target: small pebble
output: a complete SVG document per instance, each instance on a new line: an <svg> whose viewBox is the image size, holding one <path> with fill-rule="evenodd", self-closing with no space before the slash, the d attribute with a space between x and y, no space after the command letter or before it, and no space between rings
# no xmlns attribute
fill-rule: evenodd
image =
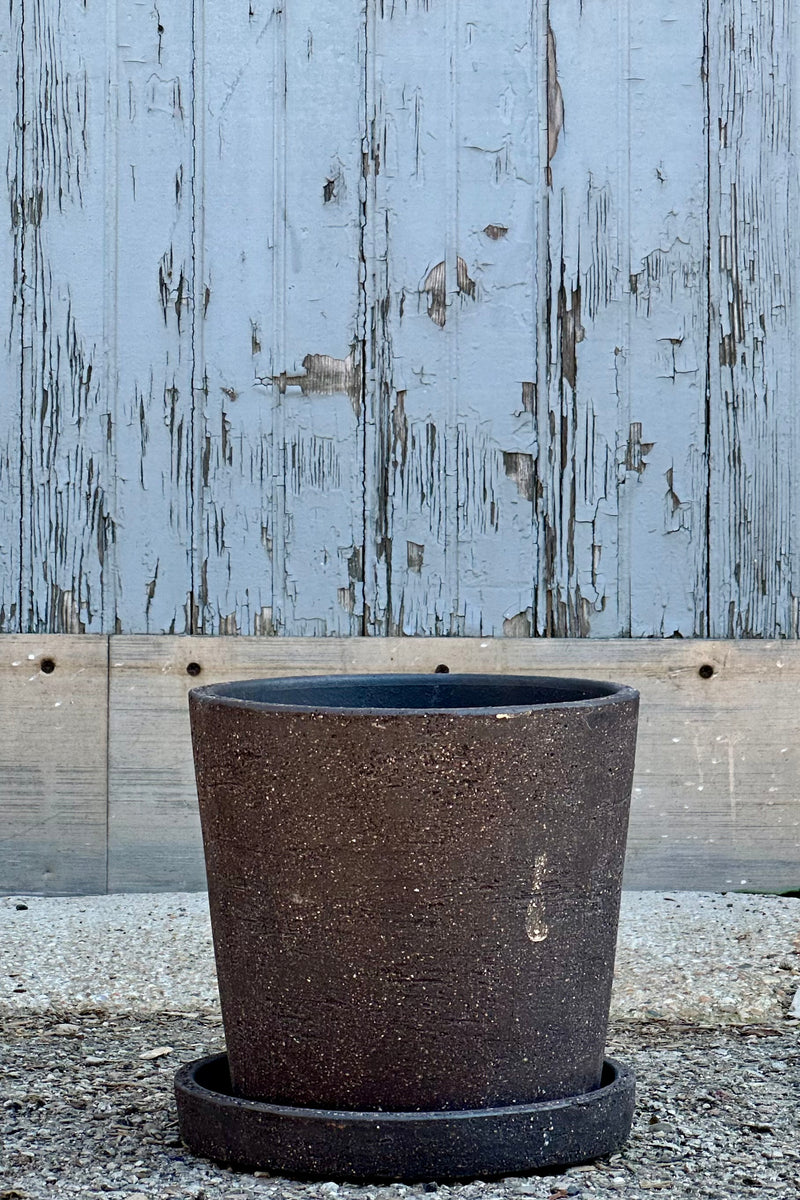
<svg viewBox="0 0 800 1200"><path fill-rule="evenodd" d="M172 1053L174 1049L170 1046L161 1046L143 1052L139 1054L139 1058L143 1060L154 1060Z"/></svg>

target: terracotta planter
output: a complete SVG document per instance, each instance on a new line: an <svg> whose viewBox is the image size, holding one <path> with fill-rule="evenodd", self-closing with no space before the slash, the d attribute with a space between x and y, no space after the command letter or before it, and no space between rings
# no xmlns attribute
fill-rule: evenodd
<svg viewBox="0 0 800 1200"><path fill-rule="evenodd" d="M588 681L482 675L382 676L250 681L196 689L190 696L193 740L227 1055L179 1071L177 1091L183 1137L193 1149L232 1164L328 1178L439 1178L514 1172L592 1157L619 1147L630 1129L633 1076L603 1061L635 745L638 696L631 688Z"/></svg>

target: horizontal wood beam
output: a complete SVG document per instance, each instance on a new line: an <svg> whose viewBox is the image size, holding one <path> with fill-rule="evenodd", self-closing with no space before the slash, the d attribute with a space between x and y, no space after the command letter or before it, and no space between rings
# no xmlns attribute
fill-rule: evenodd
<svg viewBox="0 0 800 1200"><path fill-rule="evenodd" d="M0 836L0 889L4 893L58 894L103 893L107 888L107 849L108 639L102 636L56 635L5 636L0 639Z"/></svg>
<svg viewBox="0 0 800 1200"><path fill-rule="evenodd" d="M625 882L631 888L783 891L800 889L800 745L797 738L800 685L800 643L763 641L491 639L367 639L5 636L0 667L0 710L7 733L0 748L0 891L44 894L197 889L205 883L193 778L186 699L189 687L218 680L294 674L451 670L589 676L631 683L642 691L641 722ZM46 658L55 665L49 674L41 668Z"/></svg>

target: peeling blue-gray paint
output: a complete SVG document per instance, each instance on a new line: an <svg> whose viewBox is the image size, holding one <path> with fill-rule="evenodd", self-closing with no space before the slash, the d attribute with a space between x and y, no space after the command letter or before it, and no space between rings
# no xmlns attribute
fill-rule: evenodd
<svg viewBox="0 0 800 1200"><path fill-rule="evenodd" d="M86 3L10 0L0 19L7 82L0 108L6 134L9 219L0 235L3 276L0 434L0 629L6 631L285 634L461 634L487 636L798 636L800 581L796 325L799 284L796 76L800 20L787 0L674 5L506 0L379 5L370 0L296 0L291 6Z"/></svg>

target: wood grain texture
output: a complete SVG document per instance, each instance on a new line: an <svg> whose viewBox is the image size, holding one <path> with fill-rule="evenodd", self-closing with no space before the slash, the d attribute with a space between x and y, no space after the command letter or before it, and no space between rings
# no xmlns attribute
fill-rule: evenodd
<svg viewBox="0 0 800 1200"><path fill-rule="evenodd" d="M19 632L23 627L21 606L22 446L22 302L23 272L22 251L23 169L22 130L24 123L22 88L22 11L20 3L11 3L3 7L0 17L0 119L4 144L7 148L6 181L9 208L7 221L0 224L0 269L4 283L0 292L0 498L0 633Z"/></svg>
<svg viewBox="0 0 800 1200"><path fill-rule="evenodd" d="M5 636L0 698L6 735L0 757L4 834L0 847L0 890L57 893L198 888L204 883L186 704L188 687L213 680L303 674L436 670L553 674L618 679L640 687L642 708L626 875L627 887L790 890L800 884L800 763L796 737L796 698L800 684L800 648L796 643L537 639L308 639L119 637L107 638ZM51 675L41 672L41 662L50 656L56 664ZM187 673L189 663L198 663L200 675ZM714 674L704 679L699 668L711 666Z"/></svg>
<svg viewBox="0 0 800 1200"><path fill-rule="evenodd" d="M706 429L708 298L707 207L707 136L703 5L683 0L664 9L628 3L627 22L620 28L622 73L626 77L627 137L621 130L618 142L625 147L627 185L621 254L624 300L624 339L614 350L619 388L617 439L619 525L617 549L618 609L616 632L633 636L707 635L707 482Z"/></svg>
<svg viewBox="0 0 800 1200"><path fill-rule="evenodd" d="M144 878L154 890L193 890L204 886L199 820L195 797L186 785L192 774L186 694L196 680L186 672L188 664L196 659L195 638L141 638L112 640L109 660L108 827L108 888L109 892L141 891ZM231 644L229 638L218 642L221 647Z"/></svg>
<svg viewBox="0 0 800 1200"><path fill-rule="evenodd" d="M272 436L273 310L277 293L275 227L276 108L280 95L279 32L281 18L266 4L228 6L205 5L198 14L199 43L195 71L197 126L195 161L197 275L195 290L195 398L198 428L195 451L197 467L196 571L200 579L198 623L206 633L273 633L273 579L275 456Z"/></svg>
<svg viewBox="0 0 800 1200"><path fill-rule="evenodd" d="M627 176L627 156L616 148L625 110L620 55L625 6L583 5L577 0L550 6L548 30L548 161L544 207L547 230L542 275L544 287L537 414L540 435L536 515L542 549L536 596L536 630L548 636L587 636L619 633L616 572L618 500L616 460L618 399L615 349L624 345L624 279L619 262ZM598 36L602 36L605 54L595 56Z"/></svg>
<svg viewBox="0 0 800 1200"><path fill-rule="evenodd" d="M109 599L108 556L114 536L113 471L108 454L109 406L104 370L104 151L106 72L104 37L96 31L94 12L85 5L55 5L46 0L25 0L18 48L23 101L20 259L22 300L21 563L22 628L32 632L75 633L102 631L108 625Z"/></svg>
<svg viewBox="0 0 800 1200"><path fill-rule="evenodd" d="M797 413L797 216L799 199L796 53L800 31L796 9L786 0L757 5L742 0L715 0L709 7L710 210L711 313L710 336L711 394L709 507L711 516L711 632L722 637L798 636L798 568L796 460L800 446Z"/></svg>
<svg viewBox="0 0 800 1200"><path fill-rule="evenodd" d="M537 245L537 194L541 165L536 117L542 81L536 6L508 1L490 11L477 3L376 6L368 49L377 67L368 76L370 170L367 213L373 239L369 247L368 301L369 331L366 481L368 537L366 542L368 629L378 633L431 634L530 634L537 549L533 520L537 287L531 255Z"/></svg>
<svg viewBox="0 0 800 1200"><path fill-rule="evenodd" d="M273 300L273 373L271 394L275 456L273 624L278 633L323 636L361 633L364 523L363 474L364 223L362 187L363 91L365 64L363 0L302 0L281 8L278 35L279 86L275 99L275 178L272 198L276 255L280 263Z"/></svg>
<svg viewBox="0 0 800 1200"><path fill-rule="evenodd" d="M542 324L537 520L543 549L537 599L537 631L554 636L601 636L704 633L705 607L705 262L705 101L702 83L704 25L696 5L681 2L662 15L651 6L575 3L551 4L550 89L560 100L551 116L545 314Z"/></svg>
<svg viewBox="0 0 800 1200"><path fill-rule="evenodd" d="M442 663L454 671L565 675L615 679L638 686L643 697L625 884L634 888L751 889L790 890L800 885L800 750L796 743L796 697L800 683L800 648L796 644L751 642L518 639L337 639L115 638L111 640L109 847L109 878L111 890L167 890L204 884L186 705L187 689L195 683L281 675L400 671L431 672ZM202 667L198 677L186 674L189 661ZM711 666L714 674L704 679L699 668Z"/></svg>
<svg viewBox="0 0 800 1200"><path fill-rule="evenodd" d="M194 156L195 103L193 94L194 30L192 7L178 0L160 0L157 5L114 2L108 5L110 94L107 154L111 193L116 202L108 217L110 314L109 349L115 480L115 614L110 629L181 633L197 628L197 583L193 571L193 544L196 498L193 380L193 332L195 299Z"/></svg>
<svg viewBox="0 0 800 1200"><path fill-rule="evenodd" d="M7 636L0 640L0 719L4 733L0 743L0 892L43 894L92 894L106 891L107 788L106 784L108 641L103 636ZM41 669L48 659L55 667L49 674Z"/></svg>

